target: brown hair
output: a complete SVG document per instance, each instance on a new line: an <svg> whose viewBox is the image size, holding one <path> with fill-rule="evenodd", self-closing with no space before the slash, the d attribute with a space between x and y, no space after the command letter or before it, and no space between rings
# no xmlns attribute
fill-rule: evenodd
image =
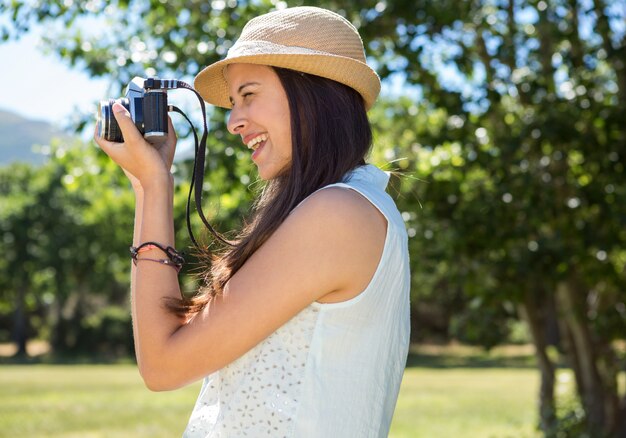
<svg viewBox="0 0 626 438"><path fill-rule="evenodd" d="M363 100L359 93L347 86L328 79L291 70L274 67L287 96L291 119L292 163L277 177L267 182L260 196L253 205L251 218L233 242L233 247L223 249L220 253L214 253L207 248L201 256L202 262L209 266L200 274L204 284L193 298L167 300L166 305L173 312L183 316L189 316L202 310L213 297L222 292L227 282L256 250L267 240L297 205L308 196L320 188L340 181L347 172L365 163L364 159L371 147L372 135Z"/></svg>

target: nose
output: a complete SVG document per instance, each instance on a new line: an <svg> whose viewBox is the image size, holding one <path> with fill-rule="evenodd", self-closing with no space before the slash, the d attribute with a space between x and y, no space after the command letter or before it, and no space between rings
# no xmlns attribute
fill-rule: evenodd
<svg viewBox="0 0 626 438"><path fill-rule="evenodd" d="M228 129L231 134L238 134L245 129L247 124L247 120L243 111L237 107L233 107L230 113L227 125Z"/></svg>

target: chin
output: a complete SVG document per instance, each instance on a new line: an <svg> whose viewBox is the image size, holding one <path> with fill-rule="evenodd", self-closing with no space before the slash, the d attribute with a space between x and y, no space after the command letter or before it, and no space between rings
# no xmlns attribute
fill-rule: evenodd
<svg viewBox="0 0 626 438"><path fill-rule="evenodd" d="M261 180L268 181L274 179L278 177L286 174L289 170L289 166L287 165L281 169L269 168L259 168L258 173Z"/></svg>
<svg viewBox="0 0 626 438"><path fill-rule="evenodd" d="M272 179L276 177L275 173L271 172L268 171L263 169L259 169L258 172L259 178L262 180L267 181Z"/></svg>

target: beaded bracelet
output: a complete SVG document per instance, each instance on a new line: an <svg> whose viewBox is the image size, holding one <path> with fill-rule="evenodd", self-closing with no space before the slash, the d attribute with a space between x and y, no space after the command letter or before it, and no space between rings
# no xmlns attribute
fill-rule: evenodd
<svg viewBox="0 0 626 438"><path fill-rule="evenodd" d="M173 268L178 272L180 272L182 265L178 265L174 264L171 260L167 259L162 259L142 258L136 258L132 260L136 267L138 261L150 261L155 262L172 267Z"/></svg>
<svg viewBox="0 0 626 438"><path fill-rule="evenodd" d="M165 247L159 243L153 242L145 242L135 247L131 246L130 249L131 256L135 264L139 260L145 260L154 261L166 265L175 267L179 272L185 262L185 260L182 253L170 246ZM169 259L153 259L145 258L139 259L138 256L139 253L147 251L153 249L160 249Z"/></svg>

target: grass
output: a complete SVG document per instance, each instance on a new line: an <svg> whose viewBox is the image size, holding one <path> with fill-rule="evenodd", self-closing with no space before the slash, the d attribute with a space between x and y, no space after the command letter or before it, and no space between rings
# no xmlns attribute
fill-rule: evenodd
<svg viewBox="0 0 626 438"><path fill-rule="evenodd" d="M199 383L174 392L154 393L145 389L134 364L96 365L0 365L0 437L30 436L45 437L166 437L181 436L199 390ZM444 437L517 438L538 436L535 430L536 416L535 402L538 385L538 374L532 367L532 361L526 351L519 352L495 351L488 355L476 350L467 350L462 347L439 349L420 347L412 351L404 377L390 435L394 438Z"/></svg>
<svg viewBox="0 0 626 438"><path fill-rule="evenodd" d="M0 369L0 386L3 394L0 400L0 437L169 437L181 435L199 389L197 384L178 391L167 393L152 393L145 388L134 364L116 365L3 365Z"/></svg>
<svg viewBox="0 0 626 438"><path fill-rule="evenodd" d="M408 368L405 373L392 425L390 436L396 438L438 437L517 438L538 436L535 430L536 413L534 408L538 378L537 372L529 369L430 369Z"/></svg>

